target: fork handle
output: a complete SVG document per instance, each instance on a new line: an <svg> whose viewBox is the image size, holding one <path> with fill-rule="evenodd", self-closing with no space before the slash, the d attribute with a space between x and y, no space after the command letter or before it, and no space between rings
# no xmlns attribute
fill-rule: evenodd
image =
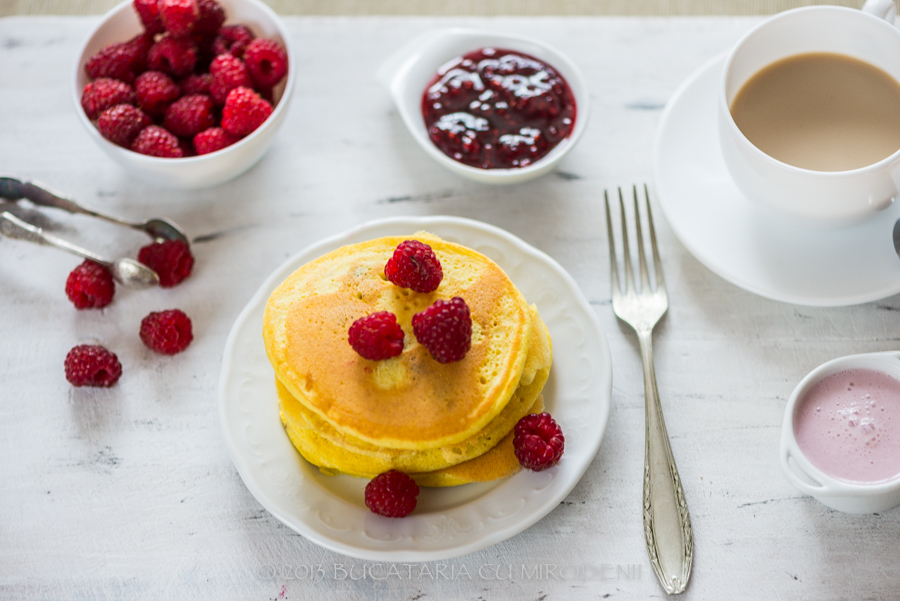
<svg viewBox="0 0 900 601"><path fill-rule="evenodd" d="M691 522L681 482L672 452L659 399L653 357L651 331L638 332L642 357L644 377L646 417L643 495L643 520L645 539L652 566L662 586L668 594L679 594L685 590L690 575L693 551L693 538Z"/></svg>

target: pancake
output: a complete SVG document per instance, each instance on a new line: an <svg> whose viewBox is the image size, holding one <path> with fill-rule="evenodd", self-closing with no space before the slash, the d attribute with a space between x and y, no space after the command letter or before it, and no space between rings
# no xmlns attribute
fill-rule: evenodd
<svg viewBox="0 0 900 601"><path fill-rule="evenodd" d="M263 327L266 350L278 381L312 414L342 435L376 447L419 451L447 447L466 441L482 430L503 411L518 387L532 342L532 312L525 299L499 266L482 254L421 231L413 236L382 238L339 248L299 268L274 291L267 302ZM440 365L412 335L411 318L438 299L446 299L460 295L470 308L473 324L472 347L462 361ZM419 294L396 286L385 279L382 269L398 244L407 239L416 239L431 246L442 264L444 277L437 291ZM398 357L376 362L361 358L346 341L349 327L357 319L378 311L393 311L405 333L404 351Z"/></svg>

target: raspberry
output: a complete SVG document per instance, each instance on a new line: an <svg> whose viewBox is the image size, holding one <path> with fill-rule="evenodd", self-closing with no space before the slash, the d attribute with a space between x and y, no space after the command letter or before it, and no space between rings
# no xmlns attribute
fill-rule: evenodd
<svg viewBox="0 0 900 601"><path fill-rule="evenodd" d="M96 120L103 111L119 104L135 104L135 91L127 84L119 80L108 78L100 78L84 86L81 101L81 105L90 120Z"/></svg>
<svg viewBox="0 0 900 601"><path fill-rule="evenodd" d="M135 62L135 54L126 41L125 43L115 43L103 48L91 57L85 64L85 71L91 79L106 78L116 79L130 84L134 79L133 66Z"/></svg>
<svg viewBox="0 0 900 601"><path fill-rule="evenodd" d="M116 355L100 345L79 345L72 348L67 355L64 363L66 378L73 386L79 387L84 386L109 387L116 383L122 374L122 367Z"/></svg>
<svg viewBox="0 0 900 601"><path fill-rule="evenodd" d="M258 38L249 43L244 53L244 60L251 77L257 87L271 88L281 81L288 71L288 58L285 49L278 43L273 40Z"/></svg>
<svg viewBox="0 0 900 601"><path fill-rule="evenodd" d="M416 507L419 488L415 481L406 474L393 469L378 475L365 486L365 504L372 512L387 517L404 517L410 514Z"/></svg>
<svg viewBox="0 0 900 601"><path fill-rule="evenodd" d="M244 87L237 87L229 92L222 113L221 127L227 132L233 135L240 136L247 135L259 127L271 114L273 110L271 105L251 89Z"/></svg>
<svg viewBox="0 0 900 601"><path fill-rule="evenodd" d="M163 37L150 48L148 53L147 62L149 69L160 71L176 77L184 77L193 71L197 60L197 49L190 38L178 38L168 35Z"/></svg>
<svg viewBox="0 0 900 601"><path fill-rule="evenodd" d="M153 34L162 33L165 29L159 14L158 0L133 0L133 6L147 32Z"/></svg>
<svg viewBox="0 0 900 601"><path fill-rule="evenodd" d="M238 58L242 58L245 50L249 43L254 39L254 35L246 26L240 25L230 25L221 27L213 44L213 51L216 55L229 54Z"/></svg>
<svg viewBox="0 0 900 601"><path fill-rule="evenodd" d="M199 94L181 97L166 109L163 127L178 136L192 137L198 133L212 127L215 123L214 109L212 100L208 96Z"/></svg>
<svg viewBox="0 0 900 601"><path fill-rule="evenodd" d="M193 143L195 150L198 155L208 154L220 150L233 144L240 139L229 134L219 127L212 127L194 136Z"/></svg>
<svg viewBox="0 0 900 601"><path fill-rule="evenodd" d="M195 36L200 36L204 38L211 37L215 37L226 19L226 15L222 7L214 0L197 0L198 8L199 12L198 19L193 31Z"/></svg>
<svg viewBox="0 0 900 601"><path fill-rule="evenodd" d="M243 86L248 88L252 87L250 76L245 65L242 60L229 54L222 54L213 59L210 65L211 80L210 85L210 95L217 105L224 105L230 91L235 88Z"/></svg>
<svg viewBox="0 0 900 601"><path fill-rule="evenodd" d="M178 353L187 348L193 338L192 331L192 324L190 318L180 310L172 309L159 312L151 312L142 320L140 328L140 338L148 348L162 354L170 355Z"/></svg>
<svg viewBox="0 0 900 601"><path fill-rule="evenodd" d="M514 428L514 438L513 443L516 457L521 465L527 469L534 471L541 471L557 464L564 452L564 437L561 429L549 413L544 412L539 414L530 414L523 417L519 420Z"/></svg>
<svg viewBox="0 0 900 601"><path fill-rule="evenodd" d="M97 124L98 129L103 136L114 143L127 148L137 136L140 131L152 124L151 118L138 108L125 104L120 104L105 110L98 119Z"/></svg>
<svg viewBox="0 0 900 601"><path fill-rule="evenodd" d="M418 342L427 348L434 359L440 363L450 363L463 359L471 345L472 323L469 308L461 297L455 297L450 300L438 300L423 311L414 315L412 319L413 332Z"/></svg>
<svg viewBox="0 0 900 601"><path fill-rule="evenodd" d="M189 35L193 30L199 19L200 14L197 0L159 0L159 14L167 32L176 37L184 37Z"/></svg>
<svg viewBox="0 0 900 601"><path fill-rule="evenodd" d="M190 275L194 262L189 246L185 242L178 240L168 240L161 242L155 242L140 249L138 256L138 261L146 265L152 269L159 275L161 287L171 287L178 284Z"/></svg>
<svg viewBox="0 0 900 601"><path fill-rule="evenodd" d="M349 343L357 353L366 359L376 361L390 358L401 354L404 344L404 333L393 313L386 311L380 311L359 319L354 322L349 329Z"/></svg>
<svg viewBox="0 0 900 601"><path fill-rule="evenodd" d="M202 94L210 95L210 86L212 79L211 73L201 73L199 74L190 74L179 82L180 89L183 95Z"/></svg>
<svg viewBox="0 0 900 601"><path fill-rule="evenodd" d="M136 75L146 70L146 65L149 51L155 42L154 35L146 32L136 36L125 43L125 50L132 58L132 72Z"/></svg>
<svg viewBox="0 0 900 601"><path fill-rule="evenodd" d="M442 267L431 247L416 240L407 240L399 244L385 266L384 271L388 280L398 286L411 289L416 292L429 293L437 289L443 277Z"/></svg>
<svg viewBox="0 0 900 601"><path fill-rule="evenodd" d="M165 73L158 71L146 71L138 76L135 82L135 93L138 107L150 116L160 116L164 114L167 107L181 96L181 88Z"/></svg>
<svg viewBox="0 0 900 601"><path fill-rule="evenodd" d="M77 309L94 308L100 308L109 304L113 299L115 288L112 276L108 269L90 260L86 260L70 273L66 281L65 292Z"/></svg>
<svg viewBox="0 0 900 601"><path fill-rule="evenodd" d="M144 155L166 158L180 158L185 155L176 136L164 128L156 125L151 125L141 130L134 140L130 149Z"/></svg>

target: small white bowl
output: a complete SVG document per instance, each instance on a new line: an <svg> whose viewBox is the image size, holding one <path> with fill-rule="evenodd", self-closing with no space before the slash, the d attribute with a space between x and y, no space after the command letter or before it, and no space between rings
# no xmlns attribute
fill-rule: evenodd
<svg viewBox="0 0 900 601"><path fill-rule="evenodd" d="M414 39L391 57L380 67L376 75L379 81L388 89L401 116L414 138L433 159L454 173L478 182L492 184L511 184L530 180L551 171L580 138L586 127L590 111L590 100L584 77L572 61L555 49L537 40L522 36L458 28L431 31ZM573 93L576 104L576 118L572 133L541 159L526 167L507 169L483 169L465 165L446 155L432 143L428 135L421 109L422 97L427 85L444 63L456 57L486 47L495 47L520 51L540 59L557 70L567 82Z"/></svg>
<svg viewBox="0 0 900 601"><path fill-rule="evenodd" d="M131 174L143 180L162 187L180 189L194 189L213 186L237 177L251 167L262 157L285 118L294 87L295 75L292 46L289 33L281 20L270 8L258 0L217 0L226 12L227 24L244 24L257 36L276 40L283 45L288 55L288 75L273 92L276 101L272 115L256 130L235 144L214 153L178 159L153 157L137 153L117 145L104 138L83 111L80 100L84 86L90 81L84 70L84 65L92 55L112 43L126 41L142 32L143 28L130 0L125 0L106 14L96 28L89 34L78 55L72 80L72 96L78 117L90 136L106 154Z"/></svg>
<svg viewBox="0 0 900 601"><path fill-rule="evenodd" d="M825 363L814 370L803 379L794 390L786 406L781 440L780 459L783 470L789 481L800 490L827 506L842 512L858 514L879 513L900 505L900 475L888 481L872 483L852 483L834 478L824 473L808 460L797 443L794 432L795 407L818 382L836 373L853 369L865 369L880 372L900 380L900 350L847 356L835 359Z"/></svg>

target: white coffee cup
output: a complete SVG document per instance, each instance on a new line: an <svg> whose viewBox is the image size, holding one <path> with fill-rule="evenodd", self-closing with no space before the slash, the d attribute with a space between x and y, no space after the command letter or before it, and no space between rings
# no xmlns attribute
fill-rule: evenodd
<svg viewBox="0 0 900 601"><path fill-rule="evenodd" d="M743 85L757 72L776 61L799 54L826 52L848 56L880 68L900 83L900 29L893 26L894 14L892 0L869 0L863 11L837 6L811 6L782 12L765 21L745 35L732 50L725 63L719 89L718 109L720 142L725 163L735 183L745 197L795 225L819 229L838 228L855 225L890 205L900 192L900 149L886 158L864 167L843 171L816 171L787 164L768 155L755 146L738 128L730 110L734 98Z"/></svg>

